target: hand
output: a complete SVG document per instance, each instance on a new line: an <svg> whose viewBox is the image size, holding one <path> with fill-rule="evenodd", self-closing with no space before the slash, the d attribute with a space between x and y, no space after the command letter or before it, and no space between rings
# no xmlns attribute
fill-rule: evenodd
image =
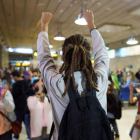
<svg viewBox="0 0 140 140"><path fill-rule="evenodd" d="M129 86L130 91L133 91L134 89L133 85L131 83Z"/></svg>
<svg viewBox="0 0 140 140"><path fill-rule="evenodd" d="M5 84L4 88L1 93L1 99L5 99L4 98L8 89L8 86L6 85Z"/></svg>
<svg viewBox="0 0 140 140"><path fill-rule="evenodd" d="M52 14L48 12L42 12L41 23L41 31L46 31L46 26L48 29L48 25L52 17Z"/></svg>
<svg viewBox="0 0 140 140"><path fill-rule="evenodd" d="M94 21L94 16L92 11L88 10L84 10L83 13L83 15L87 22L90 30L94 28L95 28Z"/></svg>
<svg viewBox="0 0 140 140"><path fill-rule="evenodd" d="M41 94L37 94L35 95L39 100L41 98Z"/></svg>

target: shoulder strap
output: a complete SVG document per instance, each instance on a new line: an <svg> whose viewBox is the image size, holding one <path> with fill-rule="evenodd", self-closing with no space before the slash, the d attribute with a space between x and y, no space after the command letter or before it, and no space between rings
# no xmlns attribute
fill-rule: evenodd
<svg viewBox="0 0 140 140"><path fill-rule="evenodd" d="M140 97L139 99L138 102L139 100L138 110L138 114L140 114Z"/></svg>
<svg viewBox="0 0 140 140"><path fill-rule="evenodd" d="M73 84L72 78L71 77L70 82L68 89L68 95L70 99L77 98L75 97L80 97L80 94L79 96L78 92L75 91ZM64 78L64 81L66 85L67 79L68 78Z"/></svg>
<svg viewBox="0 0 140 140"><path fill-rule="evenodd" d="M12 122L5 114L0 111L0 114L6 118L11 124Z"/></svg>
<svg viewBox="0 0 140 140"><path fill-rule="evenodd" d="M53 121L52 125L49 137L49 140L51 140L51 138L53 134L55 127L54 123Z"/></svg>

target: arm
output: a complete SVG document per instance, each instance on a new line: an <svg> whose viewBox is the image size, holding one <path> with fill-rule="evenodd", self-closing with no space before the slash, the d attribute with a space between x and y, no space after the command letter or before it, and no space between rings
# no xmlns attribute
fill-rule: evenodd
<svg viewBox="0 0 140 140"><path fill-rule="evenodd" d="M5 88L2 92L2 101L4 105L4 109L8 112L10 112L14 111L15 107L14 103L13 98L9 90L5 90Z"/></svg>
<svg viewBox="0 0 140 140"><path fill-rule="evenodd" d="M100 81L100 85L103 84L101 85L105 84L106 85L105 88L108 85L106 84L108 80L107 81L108 77L108 73L107 75L109 64L109 59L107 50L106 50L104 41L102 37L98 31L99 30L95 29L94 18L93 13L90 11L84 11L84 13L83 13L86 20L88 24L89 29L91 30L92 40L93 46L94 62L94 69L100 76L99 80L97 81ZM99 87L100 91L103 86Z"/></svg>
<svg viewBox="0 0 140 140"><path fill-rule="evenodd" d="M125 83L124 88L129 87L129 86L131 82L131 78L129 78L129 80Z"/></svg>
<svg viewBox="0 0 140 140"><path fill-rule="evenodd" d="M49 45L48 32L48 26L52 16L52 14L45 12L42 13L41 24L41 31L39 35L38 36L37 45L38 57L39 63L39 67L43 77L44 81L45 84L48 85L48 81L50 81L52 76L53 76L57 73L56 71L56 67L52 57L51 57Z"/></svg>
<svg viewBox="0 0 140 140"><path fill-rule="evenodd" d="M133 97L133 91L134 89L132 84L129 86L130 92L129 102L132 104L137 102L138 100L138 98L137 97Z"/></svg>
<svg viewBox="0 0 140 140"><path fill-rule="evenodd" d="M135 88L135 89L139 94L140 92L140 88Z"/></svg>

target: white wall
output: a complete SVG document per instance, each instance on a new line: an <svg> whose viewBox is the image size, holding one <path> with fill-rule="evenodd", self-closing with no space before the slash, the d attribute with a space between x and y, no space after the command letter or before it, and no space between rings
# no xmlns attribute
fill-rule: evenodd
<svg viewBox="0 0 140 140"><path fill-rule="evenodd" d="M110 59L110 70L112 70L114 72L118 71L116 70L119 69L123 69L127 67L129 65L133 65L133 68L131 69L134 73L137 72L138 68L140 68L140 55L138 56L134 56L128 57L118 58Z"/></svg>

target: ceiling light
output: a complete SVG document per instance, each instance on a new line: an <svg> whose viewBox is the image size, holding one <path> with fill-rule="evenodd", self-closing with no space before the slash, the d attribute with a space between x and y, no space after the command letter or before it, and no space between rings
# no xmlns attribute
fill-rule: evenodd
<svg viewBox="0 0 140 140"><path fill-rule="evenodd" d="M37 50L36 52L35 50L33 55L36 57L37 57L37 53L38 55Z"/></svg>
<svg viewBox="0 0 140 140"><path fill-rule="evenodd" d="M133 45L138 44L138 40L132 36L134 35L132 33L131 36L127 41L126 43L129 45Z"/></svg>
<svg viewBox="0 0 140 140"><path fill-rule="evenodd" d="M59 27L56 35L55 34L54 40L60 41L64 41L65 40L65 36L64 38L61 33L61 32Z"/></svg>
<svg viewBox="0 0 140 140"><path fill-rule="evenodd" d="M33 50L29 48L16 48L15 51L17 53L30 54L34 53L33 52Z"/></svg>
<svg viewBox="0 0 140 140"><path fill-rule="evenodd" d="M82 25L87 25L87 23L84 17L83 16L83 12L85 8L85 6L86 5L82 4L81 9L81 15L80 13L75 21L75 24Z"/></svg>
<svg viewBox="0 0 140 140"><path fill-rule="evenodd" d="M106 50L109 50L109 47L106 47Z"/></svg>
<svg viewBox="0 0 140 140"><path fill-rule="evenodd" d="M8 52L13 52L13 49L12 48L8 48Z"/></svg>
<svg viewBox="0 0 140 140"><path fill-rule="evenodd" d="M60 54L62 57L63 52L61 49Z"/></svg>
<svg viewBox="0 0 140 140"><path fill-rule="evenodd" d="M53 48L53 45L49 45L49 48Z"/></svg>
<svg viewBox="0 0 140 140"><path fill-rule="evenodd" d="M25 54L33 54L33 49L29 48L8 48L8 52L11 52Z"/></svg>

